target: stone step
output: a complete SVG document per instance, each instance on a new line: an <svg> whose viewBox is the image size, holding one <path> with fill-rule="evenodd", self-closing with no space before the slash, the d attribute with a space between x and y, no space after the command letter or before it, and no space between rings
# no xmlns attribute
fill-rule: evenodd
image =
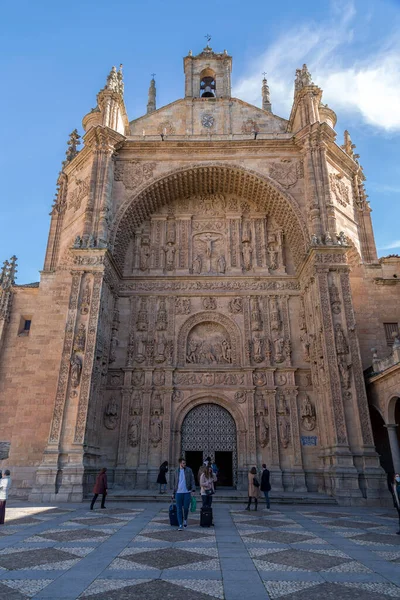
<svg viewBox="0 0 400 600"><path fill-rule="evenodd" d="M278 504L313 505L338 505L337 499L323 494L313 493L277 492L276 493L270 492L271 503ZM158 502L162 503L169 502L171 498L171 491L161 495L157 490L110 490L108 494L108 499L112 501L129 502ZM222 503L235 503L242 504L247 502L247 497L245 492L234 490L218 490L213 497L213 502ZM262 494L259 500L260 504L265 502ZM199 491L196 496L199 500ZM88 500L92 495L87 495Z"/></svg>

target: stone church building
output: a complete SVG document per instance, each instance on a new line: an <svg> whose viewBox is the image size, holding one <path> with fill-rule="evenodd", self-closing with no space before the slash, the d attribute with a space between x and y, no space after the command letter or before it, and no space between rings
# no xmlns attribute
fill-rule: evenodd
<svg viewBox="0 0 400 600"><path fill-rule="evenodd" d="M322 90L313 82L306 66L296 72L293 104L289 120L274 115L266 78L261 83L261 109L231 96L232 59L227 52L216 53L207 45L201 53L184 57L184 97L157 109L155 80L150 83L146 115L129 122L125 105L122 70L113 68L97 98L97 106L83 118L83 148L76 130L72 133L59 177L40 284L15 284L16 257L5 262L1 275L0 318L0 467L12 469L14 494L35 501L79 501L91 489L96 471L106 465L112 489L154 489L159 466L165 459L174 464L182 453L195 470L209 454L220 467L220 485L246 490L248 468L266 463L271 470L273 492L329 494L342 503L380 503L387 495L385 475L375 444L363 371L372 365L372 346L376 357L389 355L400 317L399 286L400 258L377 258L363 171L347 131L342 145L336 142L334 111L322 102ZM395 417L400 384L381 403L392 402L391 412L375 404L385 425ZM391 445L398 447L398 434L392 421Z"/></svg>

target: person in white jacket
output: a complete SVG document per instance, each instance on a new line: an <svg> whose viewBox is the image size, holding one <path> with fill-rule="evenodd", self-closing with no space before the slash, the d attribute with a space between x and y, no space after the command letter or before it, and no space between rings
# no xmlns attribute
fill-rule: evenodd
<svg viewBox="0 0 400 600"><path fill-rule="evenodd" d="M4 524L6 503L8 496L9 489L11 484L10 471L6 469L3 476L0 480L0 525Z"/></svg>

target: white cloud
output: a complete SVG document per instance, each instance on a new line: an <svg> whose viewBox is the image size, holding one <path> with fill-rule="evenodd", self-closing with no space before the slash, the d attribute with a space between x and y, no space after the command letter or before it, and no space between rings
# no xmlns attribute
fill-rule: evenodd
<svg viewBox="0 0 400 600"><path fill-rule="evenodd" d="M306 62L315 82L324 90L323 101L328 103L336 111L356 113L367 123L389 131L400 129L400 112L398 108L400 101L400 43L397 38L389 39L382 43L380 48L372 50L372 44L357 47L362 56L359 60L354 60L354 49L351 45L354 37L353 25L360 26L360 15L355 19L355 11L353 3L333 5L335 17L325 23L301 25L279 37L262 55L253 60L250 76L242 78L234 88L234 95L254 104L260 105L261 87L261 72L267 69L273 111L283 116L289 116L293 98L293 85L295 70Z"/></svg>
<svg viewBox="0 0 400 600"><path fill-rule="evenodd" d="M379 247L378 249L380 250L384 250L395 249L400 248L400 240L396 240L384 246Z"/></svg>

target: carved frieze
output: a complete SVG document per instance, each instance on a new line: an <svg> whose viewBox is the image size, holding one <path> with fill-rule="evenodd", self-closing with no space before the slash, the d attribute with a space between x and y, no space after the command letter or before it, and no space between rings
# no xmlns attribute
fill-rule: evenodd
<svg viewBox="0 0 400 600"><path fill-rule="evenodd" d="M224 373L204 372L206 373L190 372L177 372L174 376L174 383L177 385L204 385L208 387L213 385L222 386L243 385L245 381L245 377L243 373L231 373L233 372Z"/></svg>
<svg viewBox="0 0 400 600"><path fill-rule="evenodd" d="M344 207L348 206L350 202L350 193L349 188L343 180L342 177L337 174L333 173L329 173L329 177L331 190L334 196L339 204Z"/></svg>
<svg viewBox="0 0 400 600"><path fill-rule="evenodd" d="M153 173L156 167L156 162L143 162L135 160L129 162L117 161L115 165L114 174L114 179L117 181L121 181L127 189L134 189L143 183L148 181L153 177Z"/></svg>
<svg viewBox="0 0 400 600"><path fill-rule="evenodd" d="M287 189L294 186L301 177L302 179L304 175L303 168L303 163L301 162L289 159L281 159L281 162L272 162L269 167L269 174L271 178L275 180Z"/></svg>

